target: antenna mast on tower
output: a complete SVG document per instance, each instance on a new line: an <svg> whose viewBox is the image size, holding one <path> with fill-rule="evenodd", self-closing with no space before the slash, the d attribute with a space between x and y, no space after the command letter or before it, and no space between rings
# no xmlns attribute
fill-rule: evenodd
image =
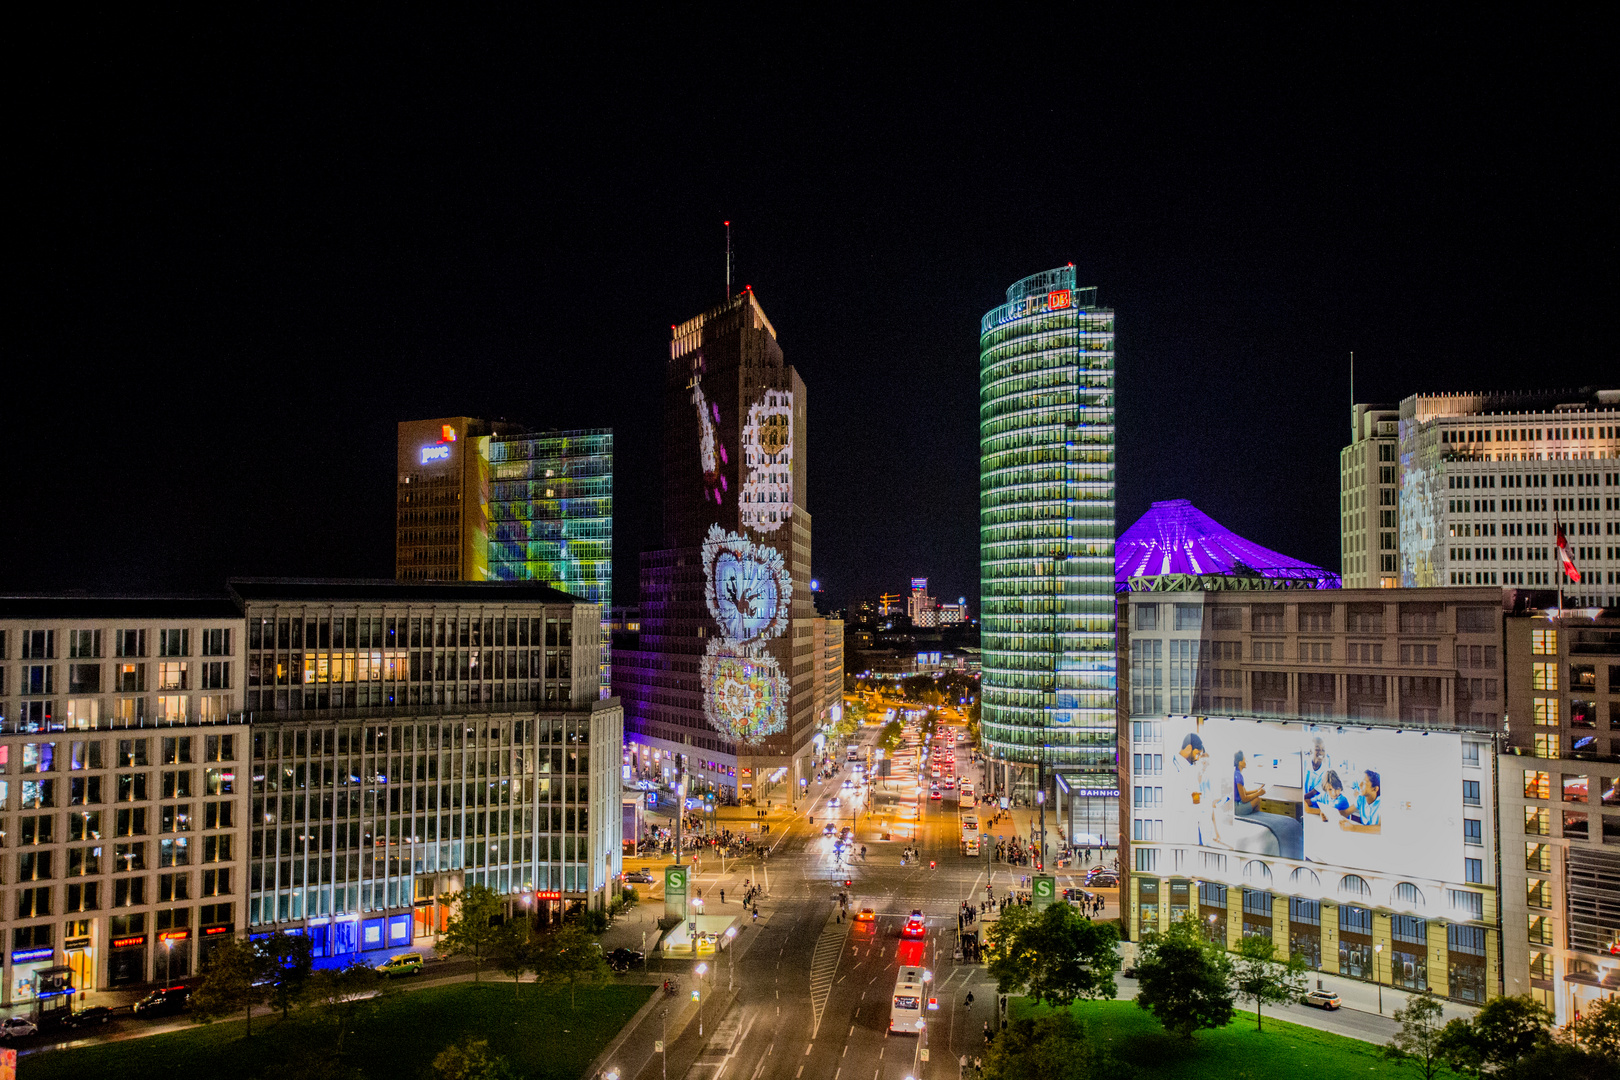
<svg viewBox="0 0 1620 1080"><path fill-rule="evenodd" d="M727 219L724 223L726 230L726 245L725 268L726 294L727 300L732 294L732 284L733 262L730 227L730 223Z"/></svg>

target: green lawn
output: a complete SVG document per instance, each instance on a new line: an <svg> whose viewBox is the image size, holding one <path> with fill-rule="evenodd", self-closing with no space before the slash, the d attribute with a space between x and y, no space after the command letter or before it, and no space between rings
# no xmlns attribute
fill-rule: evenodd
<svg viewBox="0 0 1620 1080"><path fill-rule="evenodd" d="M1078 1002L1073 1008L1074 1015L1086 1024L1089 1035L1110 1045L1115 1056L1136 1066L1140 1080L1273 1080L1284 1077L1308 1075L1313 1080L1408 1080L1417 1074L1380 1057L1378 1047L1362 1041L1265 1017L1263 1031L1256 1033L1253 1013L1239 1013L1237 1019L1225 1029L1199 1032L1190 1043L1164 1032L1151 1015L1131 1001ZM1023 998L1012 1003L1013 1016L1034 1015L1034 1011Z"/></svg>
<svg viewBox="0 0 1620 1080"><path fill-rule="evenodd" d="M568 990L548 991L526 984L515 998L511 983L459 984L400 994L389 998L347 1036L342 1063L368 1078L414 1080L424 1076L437 1052L468 1034L488 1041L492 1052L503 1055L524 1080L575 1080L652 993L650 986L611 985L578 991L576 1008L570 1009ZM255 1017L252 1040L244 1040L241 1020L145 1038L30 1055L19 1062L20 1080L170 1080L191 1075L227 1078L354 1075L332 1069L335 1058L332 1031L294 1017L289 1022Z"/></svg>

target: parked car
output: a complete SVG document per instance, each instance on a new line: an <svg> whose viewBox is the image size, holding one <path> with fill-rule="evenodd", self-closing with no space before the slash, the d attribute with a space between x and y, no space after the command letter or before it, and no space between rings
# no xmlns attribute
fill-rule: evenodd
<svg viewBox="0 0 1620 1080"><path fill-rule="evenodd" d="M389 978L402 975L414 975L421 974L423 970L423 957L420 953L411 952L397 955L378 965L376 970L380 976Z"/></svg>
<svg viewBox="0 0 1620 1080"><path fill-rule="evenodd" d="M188 1002L191 990L184 986L173 986L153 991L134 1004L133 1011L138 1016L160 1016L177 1014L183 1010Z"/></svg>
<svg viewBox="0 0 1620 1080"><path fill-rule="evenodd" d="M613 970L620 972L628 971L632 967L643 962L645 957L643 952L621 947L613 950L607 954L606 959Z"/></svg>
<svg viewBox="0 0 1620 1080"><path fill-rule="evenodd" d="M1336 992L1318 989L1308 992L1302 1000L1304 1004L1328 1010L1338 1010L1341 1006L1341 998Z"/></svg>
<svg viewBox="0 0 1620 1080"><path fill-rule="evenodd" d="M628 883L653 884L655 880L650 868L642 868L638 870L624 872L623 878Z"/></svg>
<svg viewBox="0 0 1620 1080"><path fill-rule="evenodd" d="M81 1010L71 1015L66 1021L67 1025L74 1028L90 1026L97 1026L105 1024L113 1018L112 1010L105 1006L96 1006Z"/></svg>
<svg viewBox="0 0 1620 1080"><path fill-rule="evenodd" d="M13 1039L33 1035L38 1031L37 1025L23 1016L12 1016L0 1021L0 1039Z"/></svg>
<svg viewBox="0 0 1620 1080"><path fill-rule="evenodd" d="M1088 873L1086 881L1089 886L1100 888L1109 888L1118 887L1119 879L1117 872L1112 870L1104 870L1099 872Z"/></svg>
<svg viewBox="0 0 1620 1080"><path fill-rule="evenodd" d="M1138 973L1137 962L1133 959L1124 962L1121 973L1124 977L1135 979Z"/></svg>

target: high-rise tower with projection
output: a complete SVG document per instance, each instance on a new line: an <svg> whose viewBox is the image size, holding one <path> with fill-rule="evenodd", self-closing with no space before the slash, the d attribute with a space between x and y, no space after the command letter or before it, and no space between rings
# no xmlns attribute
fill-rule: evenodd
<svg viewBox="0 0 1620 1080"><path fill-rule="evenodd" d="M613 687L626 709L626 741L631 765L639 774L673 777L678 756L693 788L723 797L787 798L813 770L814 700L813 606L809 587L811 522L804 505L806 474L806 395L803 381L783 357L775 330L750 289L674 328L664 374L663 549L641 554L639 629L623 631L615 642Z"/></svg>

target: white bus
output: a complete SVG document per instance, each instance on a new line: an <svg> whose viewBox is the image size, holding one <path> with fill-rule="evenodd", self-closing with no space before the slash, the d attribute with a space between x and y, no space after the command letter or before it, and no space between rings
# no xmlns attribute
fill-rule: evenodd
<svg viewBox="0 0 1620 1080"><path fill-rule="evenodd" d="M923 979L923 972L920 968L901 968L893 994L889 1027L889 1032L912 1035L920 1035L919 1023L922 1019L927 991Z"/></svg>
<svg viewBox="0 0 1620 1080"><path fill-rule="evenodd" d="M979 855L980 834L977 817L973 814L963 814L960 819L961 827L961 839L962 853L967 856L975 856Z"/></svg>

